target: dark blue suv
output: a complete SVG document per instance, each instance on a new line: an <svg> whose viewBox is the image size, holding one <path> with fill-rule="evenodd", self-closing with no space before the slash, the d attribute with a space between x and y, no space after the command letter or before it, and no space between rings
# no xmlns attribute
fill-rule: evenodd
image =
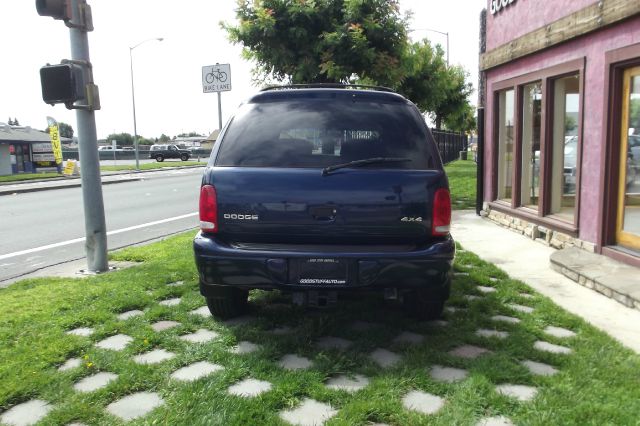
<svg viewBox="0 0 640 426"><path fill-rule="evenodd" d="M194 239L195 257L200 279L200 289L213 315L226 318L241 314L247 306L249 289L277 290L293 294L293 303L320 306L332 305L340 292L380 291L386 298L400 300L413 315L425 319L439 318L449 293L455 246L449 233L451 209L448 181L432 136L419 111L410 101L388 89L347 86L286 86L266 89L244 103L220 134L203 177L200 196L200 231Z"/></svg>

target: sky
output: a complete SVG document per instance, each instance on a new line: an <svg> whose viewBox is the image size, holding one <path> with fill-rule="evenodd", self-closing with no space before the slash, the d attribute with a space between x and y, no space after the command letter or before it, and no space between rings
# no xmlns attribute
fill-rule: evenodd
<svg viewBox="0 0 640 426"><path fill-rule="evenodd" d="M235 23L236 0L89 0L93 13L94 31L89 33L90 51L95 83L99 86L102 110L96 112L97 138L105 138L112 133L128 132L133 134L133 116L129 48L143 41L163 37L163 41L150 40L132 50L133 58L137 124L138 134L148 138L192 132L208 134L218 128L217 94L202 91L202 67L216 63L230 64L232 91L222 93L222 109L223 123L227 121L241 102L260 89L250 81L252 64L241 57L241 45L232 45L218 22ZM69 32L62 22L38 15L35 8L35 0L5 1L0 28L3 62L0 72L0 123L17 118L21 125L39 129L45 129L47 115L76 127L75 112L67 110L63 105L50 106L42 102L39 73L40 67L70 58ZM479 15L487 0L464 0L465 7L459 2L412 0L400 0L402 12L412 11L410 36L414 41L427 37L435 44L446 46L446 36L426 29L449 33L450 63L462 65L470 74L470 81L477 87ZM476 102L475 93L471 101Z"/></svg>

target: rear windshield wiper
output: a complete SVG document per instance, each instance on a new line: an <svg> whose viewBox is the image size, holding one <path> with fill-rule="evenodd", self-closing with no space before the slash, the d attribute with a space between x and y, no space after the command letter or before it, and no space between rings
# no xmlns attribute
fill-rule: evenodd
<svg viewBox="0 0 640 426"><path fill-rule="evenodd" d="M341 164L334 165L326 167L322 171L322 176L326 176L333 171L344 168L354 167L358 167L371 164L380 163L385 163L404 162L411 161L411 158L395 157L375 157L377 158L372 158L357 160Z"/></svg>

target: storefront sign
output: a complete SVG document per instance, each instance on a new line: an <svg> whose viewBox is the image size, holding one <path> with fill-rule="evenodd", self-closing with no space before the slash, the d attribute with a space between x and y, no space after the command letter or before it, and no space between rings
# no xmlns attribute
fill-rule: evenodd
<svg viewBox="0 0 640 426"><path fill-rule="evenodd" d="M55 157L53 153L49 152L50 153L33 153L32 156L32 160L35 162L55 162Z"/></svg>
<svg viewBox="0 0 640 426"><path fill-rule="evenodd" d="M494 15L504 9L510 6L516 2L516 0L491 0L490 11L492 15Z"/></svg>

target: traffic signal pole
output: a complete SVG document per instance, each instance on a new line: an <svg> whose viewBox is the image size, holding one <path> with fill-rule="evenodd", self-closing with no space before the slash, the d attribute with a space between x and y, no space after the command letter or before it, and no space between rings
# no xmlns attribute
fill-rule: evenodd
<svg viewBox="0 0 640 426"><path fill-rule="evenodd" d="M95 118L95 113L93 109L76 109L77 125L79 144L79 156L81 168L81 184L82 188L86 238L85 243L88 271L95 273L104 272L108 270L106 225L102 190ZM89 46L87 30L84 24L86 20L80 16L84 12L80 6L86 2L82 0L69 0L71 4L72 16L70 30L70 39L72 60L83 61L90 64Z"/></svg>

